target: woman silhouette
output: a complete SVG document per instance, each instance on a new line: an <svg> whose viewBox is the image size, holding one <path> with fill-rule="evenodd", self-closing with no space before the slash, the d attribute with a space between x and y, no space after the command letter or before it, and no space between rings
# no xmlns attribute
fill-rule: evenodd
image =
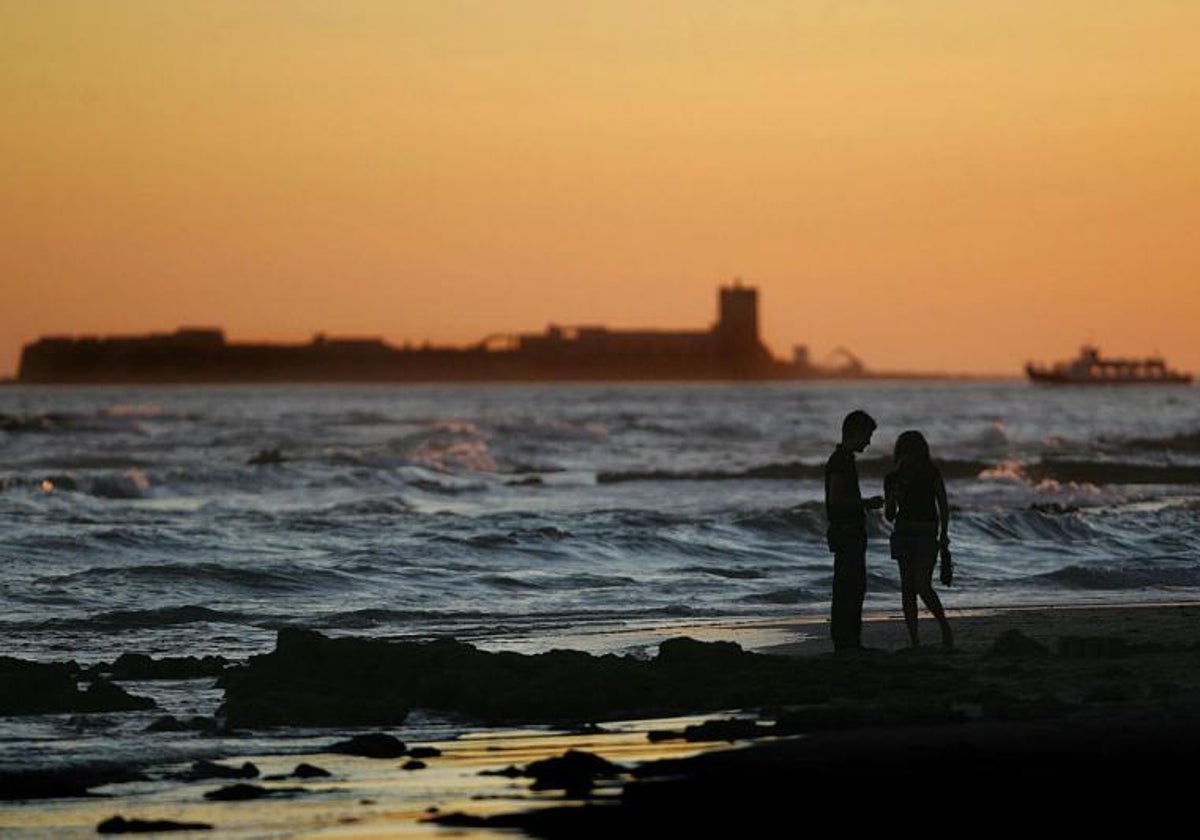
<svg viewBox="0 0 1200 840"><path fill-rule="evenodd" d="M918 595L939 623L944 647L953 647L953 636L941 603L932 585L932 573L940 551L942 560L941 579L944 584L950 585L953 571L948 538L949 508L943 479L932 459L927 441L919 431L909 430L899 435L894 448L894 468L885 478L885 517L896 524L891 539L891 555L898 561L901 579L903 612L912 647L919 646L916 599Z"/></svg>

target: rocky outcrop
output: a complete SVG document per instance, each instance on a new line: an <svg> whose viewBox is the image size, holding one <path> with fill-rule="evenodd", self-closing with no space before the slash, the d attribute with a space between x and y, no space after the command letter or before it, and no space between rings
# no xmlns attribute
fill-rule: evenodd
<svg viewBox="0 0 1200 840"><path fill-rule="evenodd" d="M79 667L73 662L38 663L9 657L0 657L0 715L21 715L66 712L111 712L149 709L156 705L152 699L128 694L125 690L101 678L94 678L84 690L79 688L81 673Z"/></svg>
<svg viewBox="0 0 1200 840"><path fill-rule="evenodd" d="M273 652L252 658L246 667L230 669L223 678L226 695L222 711L231 727L288 725L398 725L410 708L417 707L456 713L489 723L540 721L562 723L733 707L813 695L812 666L792 659L747 653L731 642L703 643L684 638L665 641L653 660L561 650L535 655L485 652L454 640L414 643L326 637L310 630L282 629Z"/></svg>

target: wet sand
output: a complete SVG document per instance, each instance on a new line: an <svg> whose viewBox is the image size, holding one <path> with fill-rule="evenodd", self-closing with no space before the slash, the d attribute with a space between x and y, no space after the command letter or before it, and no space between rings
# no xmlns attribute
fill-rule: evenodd
<svg viewBox="0 0 1200 840"><path fill-rule="evenodd" d="M230 782L149 781L96 788L93 797L0 805L0 826L20 836L93 836L98 823L111 816L210 823L221 836L302 835L452 837L429 818L456 813L469 816L453 836L499 837L517 827L544 836L602 836L639 831L657 834L722 825L745 827L786 816L805 803L810 807L838 791L865 783L876 805L944 791L981 798L991 812L998 793L1022 791L1011 807L1059 802L1063 787L1086 779L1093 796L1117 790L1126 802L1153 802L1158 815L1173 807L1158 795L1164 782L1177 779L1177 764L1200 753L1200 604L1018 609L976 614L951 613L958 648L909 651L903 623L895 616L873 616L864 629L864 643L880 650L851 656L831 655L822 619L700 625L691 634L704 641L733 640L750 650L785 656L829 683L823 697L728 711L759 722L761 738L700 742L649 739L650 730L675 730L723 715L601 724L603 731L575 735L543 728L512 729L435 744L443 752L418 770L400 770L403 762L332 755L228 756L223 764L253 760L266 774L287 772L302 761L330 770L330 778L255 783L269 789L300 788L299 792L247 802L210 802L202 795ZM560 754L569 748L593 752L630 770L613 780L600 780L587 810L554 808L566 801L561 791L531 792L528 779L479 774ZM936 625L923 619L922 637L937 641ZM1099 822L1095 807L1084 822ZM1002 808L995 819L1013 816ZM523 816L532 807L543 815Z"/></svg>

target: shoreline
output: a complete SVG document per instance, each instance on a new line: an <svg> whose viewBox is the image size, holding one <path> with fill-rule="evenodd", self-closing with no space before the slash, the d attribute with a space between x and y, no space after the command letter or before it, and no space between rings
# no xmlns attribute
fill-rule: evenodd
<svg viewBox="0 0 1200 840"><path fill-rule="evenodd" d="M886 613L865 617L864 642L882 651L846 657L828 655L824 617L814 616L747 627L705 628L705 635L748 638L791 633L792 640L757 648L827 684L832 690L791 703L769 702L707 713L607 723L579 735L547 724L503 728L433 744L443 752L418 770L401 770L401 763L312 752L243 756L232 750L222 764L254 760L269 775L306 761L335 772L332 780L266 782L266 788L302 787L306 792L270 797L255 804L207 802L202 794L229 781L179 782L161 774L178 771L152 767L151 780L98 787L91 797L10 802L0 805L0 826L22 833L91 836L100 821L118 813L127 818L193 820L212 824L225 836L246 836L271 831L326 835L374 833L431 837L442 833L423 821L433 815L460 811L476 822L468 836L494 837L511 814L564 802L561 792L529 793L526 780L478 775L479 771L548 758L569 749L584 749L633 768L667 767L675 777L703 781L739 811L748 777L766 794L773 788L760 774L801 773L814 790L830 783L829 774L889 777L931 751L944 757L967 749L976 760L951 765L966 779L1003 772L1057 777L1090 769L1128 785L1149 768L1168 773L1177 755L1200 747L1200 604L1171 602L950 611L959 647L949 655L934 647L910 653L902 620ZM649 730L680 728L708 719L726 719L733 713L756 724L747 731L759 735L710 741L649 740ZM646 785L631 773L600 788L607 805L643 796L639 820L667 806L649 804ZM357 728L333 725L326 729L332 742ZM922 630L935 639L933 620L922 618ZM1040 756L1041 769L1021 765L1031 755ZM404 738L404 725L382 728ZM1057 758L1048 765L1043 745Z"/></svg>

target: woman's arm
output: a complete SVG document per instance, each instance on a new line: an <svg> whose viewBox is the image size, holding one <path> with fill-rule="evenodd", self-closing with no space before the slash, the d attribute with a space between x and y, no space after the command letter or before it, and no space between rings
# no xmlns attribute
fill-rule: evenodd
<svg viewBox="0 0 1200 840"><path fill-rule="evenodd" d="M944 482L939 470L935 475L934 486L936 503L938 508L940 527L940 545L945 546L949 544L949 537L948 530L950 515L949 504Z"/></svg>
<svg viewBox="0 0 1200 840"><path fill-rule="evenodd" d="M896 491L896 475L893 471L885 476L884 480L885 516L888 521L893 521L897 513L898 503Z"/></svg>

